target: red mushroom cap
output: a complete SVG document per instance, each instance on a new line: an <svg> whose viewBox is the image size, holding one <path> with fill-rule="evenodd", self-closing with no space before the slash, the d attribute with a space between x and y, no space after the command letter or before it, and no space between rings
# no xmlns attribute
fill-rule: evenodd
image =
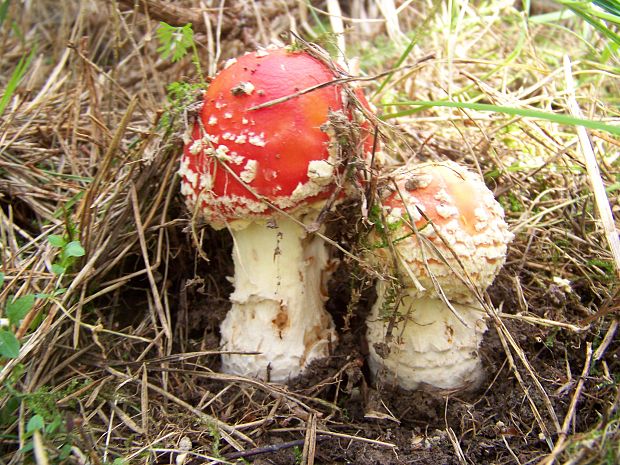
<svg viewBox="0 0 620 465"><path fill-rule="evenodd" d="M257 109L250 108L292 95L313 86L335 80L334 72L324 63L305 52L286 49L269 49L247 54L231 63L216 76L205 93L200 124L195 124L190 141L186 144L181 163L182 189L190 208L198 208L201 215L215 227L223 227L226 222L242 219L255 219L269 216L272 212L267 202L289 212L303 205L327 198L333 192L335 176L338 170L337 147L329 123L329 112L351 113L345 108L343 85L328 85L301 95ZM366 151L371 146L368 141L364 143Z"/></svg>
<svg viewBox="0 0 620 465"><path fill-rule="evenodd" d="M389 190L382 202L388 233L401 259L401 265L426 289L418 291L416 297L433 297L437 295L429 270L448 298L471 300L471 290L464 280L469 276L474 287L484 290L491 284L505 260L507 248L512 236L504 219L504 210L478 175L453 162L412 165L393 176L399 190ZM370 259L380 263L391 263L387 256L390 252L386 246L371 251ZM412 233L411 222L415 224L420 237ZM370 235L371 240L378 240L377 231Z"/></svg>

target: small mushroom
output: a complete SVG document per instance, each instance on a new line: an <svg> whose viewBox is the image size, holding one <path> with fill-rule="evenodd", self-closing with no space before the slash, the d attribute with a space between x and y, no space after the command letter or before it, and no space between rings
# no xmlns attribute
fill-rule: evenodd
<svg viewBox="0 0 620 465"><path fill-rule="evenodd" d="M394 280L380 280L377 285L378 298L368 318L369 365L374 376L381 375L407 389L415 389L423 385L449 390L457 390L475 386L483 374L478 355L478 349L486 329L485 314L480 301L481 295L492 282L504 263L508 244L512 238L504 219L504 211L480 177L453 162L421 164L401 170L393 175L388 193L382 200L382 206L369 237L368 260ZM391 285L395 280L401 282L404 289Z"/></svg>
<svg viewBox="0 0 620 465"><path fill-rule="evenodd" d="M228 353L222 356L222 371L282 382L299 375L312 360L327 356L337 339L332 319L324 309L325 287L330 261L329 253L322 238L307 231L316 229L316 217L336 189L336 182L344 182L338 141L331 130L330 115L340 114L351 120L343 85L330 84L337 76L324 62L303 51L269 48L245 55L232 62L214 78L205 94L201 116L186 144L181 162L181 189L190 210L217 229L228 228L233 236L234 290L230 297L232 306L221 326L221 348ZM359 149L370 150L373 142L367 141ZM314 91L300 92L315 86Z"/></svg>

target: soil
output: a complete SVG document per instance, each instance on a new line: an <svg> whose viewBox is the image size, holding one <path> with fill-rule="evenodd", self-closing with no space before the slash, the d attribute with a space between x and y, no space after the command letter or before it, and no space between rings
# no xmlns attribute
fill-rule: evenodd
<svg viewBox="0 0 620 465"><path fill-rule="evenodd" d="M584 335L554 327L547 328L516 319L504 320L509 333L528 357L530 368L540 381L545 394L537 387L525 366L514 356L521 381L514 375L497 331L491 323L480 351L486 373L486 380L474 391L453 393L424 391L409 392L389 385L372 386L365 361L366 349L364 320L375 298L371 280L344 258L330 283L330 299L326 305L340 330L341 338L331 357L314 363L302 378L293 380L286 392L309 399L310 410L317 416L319 431L322 426L345 436L335 437L317 434L315 464L466 464L533 463L550 451L550 441L558 441L557 429L548 408L549 404L561 423L567 411L585 360ZM210 262L198 264L198 269L220 267L226 272L203 274L212 277L205 281L192 279L194 270L182 269L182 296L177 325L187 325L190 343L203 350L217 350L218 338L217 329L228 308L226 297L232 289L225 276L232 274L228 257L231 245L228 232L209 232L203 245ZM272 450L252 457L253 464L290 464L299 459L308 411L293 416L288 412L277 415L263 431L255 447L286 445L280 450ZM199 379L197 392L228 390L220 400L222 406L236 405L241 411L223 418L230 423L251 421L241 399L249 396L253 405L272 405L279 395L251 388L241 383L230 386L217 380ZM613 386L605 383L603 375L591 373L585 380L585 390L598 393L581 399L573 427L576 432L593 428L609 406L607 401L614 396ZM559 289L548 289L529 311L542 317L583 316L583 302L593 296L567 295ZM513 279L522 270L509 264L489 290L492 303L515 315L519 307ZM613 373L620 371L620 345L615 340L607 350L608 369ZM204 365L217 372L219 367L218 356L201 360ZM351 306L352 281L360 296ZM225 447L220 451L224 457L232 452ZM339 237L339 242L347 247L346 238Z"/></svg>

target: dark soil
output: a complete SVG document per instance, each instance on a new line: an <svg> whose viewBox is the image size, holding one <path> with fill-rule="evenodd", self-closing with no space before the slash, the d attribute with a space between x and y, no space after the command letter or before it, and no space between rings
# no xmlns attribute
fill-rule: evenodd
<svg viewBox="0 0 620 465"><path fill-rule="evenodd" d="M508 360L498 334L491 323L480 352L488 376L476 391L466 393L408 392L389 385L371 386L365 361L365 318L375 297L371 282L358 268L343 260L330 285L331 299L326 304L342 334L332 357L314 363L303 377L292 382L287 392L305 398L318 418L318 428L348 435L344 437L319 436L316 445L315 464L460 464L465 463L492 464L535 462L550 451L550 443L558 438L557 431L542 394L521 362L513 355L522 380L520 384ZM561 425L584 365L585 341L592 338L591 331L580 334L560 328L534 325L516 319L504 321L510 333L526 355L532 370L537 376ZM195 269L210 277L202 281L185 277L177 325L184 325L191 345L204 350L218 350L218 325L229 307L226 298L232 287L224 277L232 273L227 255L231 251L227 232L211 232L205 242L205 251L211 260L208 264L198 260ZM256 447L285 445L280 449L251 457L254 464L290 464L299 459L303 445L306 418L276 408L276 415L263 429ZM205 391L216 392L229 387L217 404L230 413L224 416L215 406L213 413L231 424L252 421L247 402L257 405L257 411L272 404L279 396L240 383L231 387L220 381L200 379L189 402L196 402ZM594 427L609 408L615 392L598 370L592 370L585 382L585 391L597 393L581 398L573 430L585 432ZM583 305L578 295L567 296L560 289L550 289L530 312L547 318L568 315L582 315ZM492 302L508 313L516 313L518 305L512 277L521 271L508 265L489 292ZM611 373L620 371L620 346L616 340L607 350L605 358ZM220 367L217 355L203 360L204 365L215 371ZM369 439L391 444L396 447L351 438ZM224 457L233 451L225 447L220 451ZM352 309L351 288L357 296ZM212 273L218 266L226 272ZM534 406L542 417L537 421ZM604 326L595 330L604 334Z"/></svg>

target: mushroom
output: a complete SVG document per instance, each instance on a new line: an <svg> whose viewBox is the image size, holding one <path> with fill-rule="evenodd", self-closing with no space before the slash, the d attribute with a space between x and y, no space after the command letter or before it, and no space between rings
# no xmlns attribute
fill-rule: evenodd
<svg viewBox="0 0 620 465"><path fill-rule="evenodd" d="M475 387L483 374L478 352L486 326L481 295L493 281L505 260L507 245L512 238L504 219L504 211L479 176L452 162L421 164L403 169L391 176L392 182L382 193L381 206L374 221L374 228L369 235L369 261L394 278L381 280L377 284L378 299L368 318L369 365L373 374L382 376L406 389L415 389L424 385L449 391Z"/></svg>
<svg viewBox="0 0 620 465"><path fill-rule="evenodd" d="M286 48L268 48L234 59L214 78L204 96L200 118L186 143L180 169L181 189L189 209L216 229L228 228L233 236L234 290L230 297L232 306L221 326L222 371L282 382L299 375L312 360L327 356L337 337L331 317L324 309L326 279L329 273L330 256L322 238L308 231L320 228L319 212L341 198L346 186L343 149L338 139L334 121L360 129L361 114L350 101L345 85L333 83L336 73L325 62L303 51ZM353 151L370 150L372 142L367 140Z"/></svg>

